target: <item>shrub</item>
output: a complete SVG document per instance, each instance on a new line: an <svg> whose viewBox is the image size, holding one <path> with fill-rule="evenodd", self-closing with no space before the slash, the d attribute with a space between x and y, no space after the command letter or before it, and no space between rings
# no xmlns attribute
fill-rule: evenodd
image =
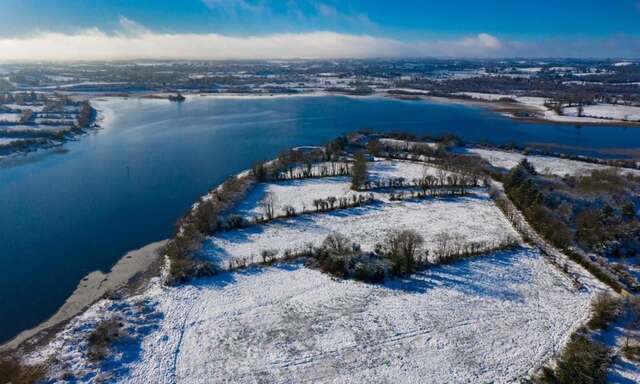
<svg viewBox="0 0 640 384"><path fill-rule="evenodd" d="M413 230L392 230L387 235L383 243L377 246L377 250L391 262L391 271L394 276L405 276L415 271L418 265L417 252L424 242L423 237Z"/></svg>
<svg viewBox="0 0 640 384"><path fill-rule="evenodd" d="M12 356L0 356L0 383L25 384L30 384L38 382L43 379L46 373L45 367L40 365L31 366L22 364L18 359Z"/></svg>
<svg viewBox="0 0 640 384"><path fill-rule="evenodd" d="M562 352L557 363L557 367L553 370L549 368L543 369L542 374L534 380L536 383L553 384L591 384L606 383L606 377L608 369L612 356L610 349L600 343L594 341L583 335L574 335Z"/></svg>
<svg viewBox="0 0 640 384"><path fill-rule="evenodd" d="M245 227L247 224L246 220L241 216L239 215L235 215L235 214L227 217L225 224L225 228L228 229L236 229Z"/></svg>
<svg viewBox="0 0 640 384"><path fill-rule="evenodd" d="M339 233L335 232L328 235L323 242L321 247L324 252L331 254L338 255L342 255L353 252L353 243L345 236Z"/></svg>
<svg viewBox="0 0 640 384"><path fill-rule="evenodd" d="M596 298L592 304L592 316L587 325L590 329L598 329L602 330L606 329L611 322L615 320L621 309L621 304L620 300L608 294L601 294Z"/></svg>
<svg viewBox="0 0 640 384"><path fill-rule="evenodd" d="M175 258L170 260L170 266L166 283L168 285L174 285L186 282L190 278L210 276L216 273L210 263L200 260L195 260L189 257L190 258Z"/></svg>
<svg viewBox="0 0 640 384"><path fill-rule="evenodd" d="M117 319L112 318L103 321L97 325L97 326L89 335L87 340L88 342L88 355L89 361L96 362L103 360L106 356L112 343L124 335L121 330L121 323L119 323Z"/></svg>

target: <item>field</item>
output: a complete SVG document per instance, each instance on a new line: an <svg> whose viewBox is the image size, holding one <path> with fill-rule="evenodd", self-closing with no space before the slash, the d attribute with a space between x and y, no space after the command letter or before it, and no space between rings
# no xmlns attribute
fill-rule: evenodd
<svg viewBox="0 0 640 384"><path fill-rule="evenodd" d="M45 348L26 357L27 362L50 361L53 381L101 381L129 383L182 383L401 382L510 383L530 376L560 350L571 333L589 317L591 300L597 289L590 286L580 291L567 276L550 265L537 249L523 246L510 250L489 253L449 265L433 266L407 277L374 284L338 279L305 266L302 260L268 266L250 265L262 261L262 251L273 251L277 256L321 243L329 233L340 232L370 251L393 229L412 229L425 238L421 253L434 251L442 234L456 237L456 242L496 242L520 238L484 189L476 188L465 196L392 201L382 190L374 193L376 200L368 205L322 213L311 213L244 228L218 232L205 240L199 255L223 270L219 274L175 287L166 287L155 277L141 294L124 299L102 299L68 324ZM249 217L260 213L263 198L270 192L280 207L287 205L313 210L311 200L352 194L348 177L331 177L256 184L243 202L233 207L230 212ZM421 177L424 173L436 174L437 169L406 161L377 161L369 165L372 179ZM102 362L92 361L89 335L107 320L118 325L119 336ZM232 269L231 261L243 259L249 266L243 269Z"/></svg>
<svg viewBox="0 0 640 384"><path fill-rule="evenodd" d="M326 236L333 232L339 232L360 244L364 250L372 250L377 242L381 242L387 232L392 229L414 229L425 238L425 249L433 250L435 237L440 233L457 234L461 236L467 241L478 241L497 242L508 237L518 237L510 225L486 194L479 194L457 199L428 199L423 201L387 202L378 203L368 206L315 215L306 215L295 218L278 220L267 225L253 226L243 229L218 233L205 241L203 249L204 256L222 268L226 268L230 259L248 258L250 262L261 262L261 252L266 250L277 251L280 257L285 250L298 251L303 250L309 242L318 246Z"/></svg>
<svg viewBox="0 0 640 384"><path fill-rule="evenodd" d="M87 345L78 340L98 319L120 313L132 330L130 338L116 346L118 352L104 364L99 376L115 382L154 383L257 382L448 382L467 383L488 382L507 383L525 376L555 353L567 336L588 314L590 294L575 292L567 279L546 264L536 250L524 249L498 253L450 266L436 267L407 279L380 286L338 280L296 264L286 264L226 273L177 288L163 288L157 284L142 296L128 299L126 304L103 303L95 306L68 328L43 354L62 351L62 363L68 370L94 375L96 370L82 358Z"/></svg>
<svg viewBox="0 0 640 384"><path fill-rule="evenodd" d="M463 152L476 154L487 160L492 166L510 169L515 166L525 157L535 168L537 172L544 174L551 174L559 176L585 174L593 170L601 170L611 168L607 166L579 161L548 156L541 156L535 155L531 156L527 156L518 152L485 149L473 148L463 149ZM640 171L624 169L620 172L631 172L640 175Z"/></svg>

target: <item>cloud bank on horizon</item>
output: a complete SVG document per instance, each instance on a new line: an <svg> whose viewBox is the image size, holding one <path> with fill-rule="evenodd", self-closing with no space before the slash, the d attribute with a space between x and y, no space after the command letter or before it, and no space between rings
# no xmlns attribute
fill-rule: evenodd
<svg viewBox="0 0 640 384"><path fill-rule="evenodd" d="M10 37L0 38L0 61L50 61L153 59L185 59L204 60L227 59L313 59L423 57L477 58L512 57L640 57L640 38L630 36L596 39L552 39L520 41L500 38L488 32L445 39L412 40L408 41L365 34L353 34L322 30L296 33L278 33L250 36L234 36L215 33L171 33L154 31L125 17L120 17L118 29L109 33L95 27L74 33L42 32L26 37ZM254 11L251 5L242 0L236 0L236 6ZM206 0L212 4L222 0ZM331 8L320 12L332 12Z"/></svg>

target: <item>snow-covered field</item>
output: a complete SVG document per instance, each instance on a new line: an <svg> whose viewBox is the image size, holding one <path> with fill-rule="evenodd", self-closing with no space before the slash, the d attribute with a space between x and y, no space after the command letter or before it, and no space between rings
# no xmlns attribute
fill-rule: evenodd
<svg viewBox="0 0 640 384"><path fill-rule="evenodd" d="M15 123L19 122L22 116L21 114L17 113L0 113L0 122L4 122Z"/></svg>
<svg viewBox="0 0 640 384"><path fill-rule="evenodd" d="M278 220L266 225L253 226L243 229L217 233L206 240L202 250L203 256L223 268L227 267L230 260L247 258L249 262L259 262L263 251L277 251L280 257L285 250L302 251L309 244L319 245L331 232L339 232L360 244L365 251L374 249L376 243L381 243L387 232L393 229L413 229L423 236L425 240L424 248L430 250L435 248L434 240L440 233L456 234L462 236L467 241L479 241L496 242L509 238L517 238L517 234L499 210L486 194L482 193L463 198L443 199L429 199L421 201L387 202L323 214L301 216L296 218Z"/></svg>
<svg viewBox="0 0 640 384"><path fill-rule="evenodd" d="M561 349L569 335L588 318L593 289L578 291L571 280L546 262L535 248L522 247L515 250L496 252L447 266L435 266L407 278L388 281L380 285L337 279L297 262L260 266L225 272L175 287L166 287L155 277L140 295L124 299L102 299L72 321L43 348L25 357L26 363L50 362L53 382L184 383L236 382L241 383L290 383L294 382L347 383L394 382L510 383L528 377ZM485 191L473 190L471 196L410 201L391 201L383 193L376 193L378 201L366 206L318 214L309 214L235 230L218 232L204 241L201 255L224 269L234 258L260 263L262 251L303 250L310 244L319 245L331 232L340 232L361 245L364 251L372 250L391 229L413 229L426 239L422 251L436 249L438 234L460 236L459 241L497 242L519 237ZM232 210L247 217L259 212L260 202L269 191L280 205L300 205L318 198L352 194L348 177L332 177L259 184ZM109 355L100 363L90 362L88 338L97 325L114 318L125 335L113 344ZM422 163L380 160L369 164L372 178L421 177L425 171Z"/></svg>
<svg viewBox="0 0 640 384"><path fill-rule="evenodd" d="M336 280L320 272L291 264L226 273L185 286L166 288L157 283L142 295L119 303L103 300L73 322L43 351L30 357L31 362L56 354L59 359L54 374L60 377L65 374L86 381L99 377L109 382L136 383L214 383L223 382L256 383L326 382L353 383L388 382L419 383L511 383L526 376L556 353L567 337L588 316L591 294L573 291L571 282L547 264L535 250L522 249L515 251L503 252L449 266L436 267L407 279L380 285L372 285L346 280ZM86 338L97 321L117 314L131 336L116 344L116 353L103 364L101 373L84 359L87 349Z"/></svg>
<svg viewBox="0 0 640 384"><path fill-rule="evenodd" d="M611 104L598 104L594 105L587 105L583 107L583 116L588 117L600 118L630 121L640 121L640 107L636 106L630 106ZM578 107L568 107L563 109L565 115L570 116L578 116Z"/></svg>
<svg viewBox="0 0 640 384"><path fill-rule="evenodd" d="M379 139L379 142L384 145L388 146L395 149L406 150L410 149L416 146L428 146L435 149L438 147L438 144L434 142L418 142L395 139L387 138Z"/></svg>
<svg viewBox="0 0 640 384"><path fill-rule="evenodd" d="M465 95L477 100L490 101L496 101L507 98L512 99L517 102L534 109L546 120L558 122L592 123L597 122L601 123L609 121L635 121L640 120L640 107L635 107L607 104L601 104L590 106L585 106L583 116L577 116L577 108L563 108L563 115L558 114L544 105L547 99L542 97L522 96L511 94L495 94L472 92L460 92L456 95Z"/></svg>
<svg viewBox="0 0 640 384"><path fill-rule="evenodd" d="M509 169L517 165L522 159L526 157L539 173L563 176L567 174L572 175L585 174L593 170L599 170L611 168L608 166L555 157L543 156L525 156L524 154L517 152L494 150L475 148L466 148L459 150L462 152L473 153L478 155L485 159L494 166ZM640 175L640 171L628 169L624 169L620 172L629 172Z"/></svg>
<svg viewBox="0 0 640 384"><path fill-rule="evenodd" d="M271 194L276 215L280 215L284 213L283 208L288 205L293 207L297 212L314 209L313 202L316 199L324 199L332 196L337 198L347 196L356 193L350 190L351 183L349 177L330 177L318 179L305 179L272 183L259 183L248 193L246 199L234 208L234 212L246 218L251 218L259 215L266 216L261 203L267 194Z"/></svg>
<svg viewBox="0 0 640 384"><path fill-rule="evenodd" d="M0 131L25 132L31 132L36 133L43 132L55 132L62 131L66 130L70 128L69 126L61 126L39 125L10 125L8 126L0 125Z"/></svg>
<svg viewBox="0 0 640 384"><path fill-rule="evenodd" d="M437 176L438 172L438 168L424 164L424 163L401 160L379 160L368 164L369 178L372 180L387 180L393 178L398 178L403 177L407 182L411 182L414 179L419 179L427 175ZM446 176L450 174L449 172L445 172Z"/></svg>
<svg viewBox="0 0 640 384"><path fill-rule="evenodd" d="M349 177L326 177L315 179L305 179L267 183L259 183L250 191L244 201L236 205L234 212L248 219L265 214L262 202L268 193L272 196L276 215L283 215L285 206L292 206L298 212L315 209L312 202L316 199L325 199L329 197L347 197L353 195L364 195L368 192L355 192L350 189L351 183ZM369 179L374 180L386 180L403 176L408 184L414 179L422 178L426 174L436 176L438 172L437 168L421 163L399 160L382 160L378 159L374 162L369 162ZM379 199L386 199L382 194L374 193L375 197ZM314 166L316 174L318 166ZM445 171L445 175L451 174Z"/></svg>

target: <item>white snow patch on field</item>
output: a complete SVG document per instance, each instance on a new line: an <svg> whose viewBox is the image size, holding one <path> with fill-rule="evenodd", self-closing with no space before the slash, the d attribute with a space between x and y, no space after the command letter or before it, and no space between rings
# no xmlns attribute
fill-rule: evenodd
<svg viewBox="0 0 640 384"><path fill-rule="evenodd" d="M15 123L19 122L22 116L21 114L17 113L0 113L0 122L6 122Z"/></svg>
<svg viewBox="0 0 640 384"><path fill-rule="evenodd" d="M512 94L495 94L472 92L460 92L456 95L465 95L477 100L492 101L497 101L508 98L536 110L544 119L557 122L582 123L603 123L607 120L618 121L631 121L640 120L640 116L636 115L640 112L640 107L630 107L615 105L603 105L585 106L583 116L577 116L577 108L563 108L564 115L559 115L554 111L545 106L546 98L531 96L519 96Z"/></svg>
<svg viewBox="0 0 640 384"><path fill-rule="evenodd" d="M438 144L434 142L419 142L403 140L387 138L383 138L378 140L382 144L398 150L409 150L415 147L420 147L427 146L437 150Z"/></svg>
<svg viewBox="0 0 640 384"><path fill-rule="evenodd" d="M259 215L266 216L261 204L268 192L274 197L274 206L276 215L284 214L283 209L286 205L294 207L297 212L301 212L304 208L307 210L314 210L313 201L316 199L325 199L332 196L337 198L357 193L350 190L351 183L349 177L326 177L328 178L294 180L271 183L259 183L248 193L246 199L235 207L234 213L250 218Z"/></svg>
<svg viewBox="0 0 640 384"><path fill-rule="evenodd" d="M369 193L352 191L350 177L341 176L337 177L328 177L313 179L303 179L287 181L281 181L270 183L260 183L253 187L245 199L234 207L233 212L249 219L259 215L266 216L261 202L269 192L274 199L275 215L284 215L284 206L292 206L298 212L302 212L303 208L307 210L314 210L313 201L317 199L325 199L329 197L348 197L352 195L365 195ZM422 178L426 174L436 176L439 169L420 163L398 160L380 160L368 163L370 180L385 180L402 177L406 179L407 185L414 179ZM379 193L373 193L377 199L387 200L385 195ZM451 174L445 171L446 176Z"/></svg>
<svg viewBox="0 0 640 384"><path fill-rule="evenodd" d="M609 119L631 121L640 121L640 107L636 106L631 106L611 104L598 104L594 105L587 105L583 106L583 116L605 119ZM563 110L565 115L570 116L578 116L578 107L568 107Z"/></svg>
<svg viewBox="0 0 640 384"><path fill-rule="evenodd" d="M510 169L517 165L520 161L526 157L539 173L558 175L556 176L586 174L593 170L602 170L612 168L605 165L596 164L555 157L545 156L526 156L522 153L496 150L473 148L468 148L463 151L476 154L487 160L492 166ZM628 172L640 175L639 171L628 169L620 169L624 173Z"/></svg>
<svg viewBox="0 0 640 384"><path fill-rule="evenodd" d="M398 178L403 177L407 182L411 182L414 179L419 179L427 175L437 176L438 168L424 164L424 163L401 160L383 160L368 163L369 178L372 180L387 180L393 178ZM445 172L448 176L451 173Z"/></svg>
<svg viewBox="0 0 640 384"><path fill-rule="evenodd" d="M292 264L246 270L198 280L191 285L169 288L155 284L141 296L127 299L122 310L125 324L142 323L146 312L150 317L148 329L135 328L131 338L116 344L115 357L108 359L100 372L86 362L86 336L98 319L113 315L115 308L102 302L91 307L85 315L75 320L44 351L31 359L36 361L58 353L64 369L53 370L56 375L79 370L77 377L92 381L98 374L108 382L135 383L250 383L261 382L368 383L373 382L432 383L511 383L529 375L561 348L570 333L589 315L591 293L575 293L569 280L547 264L536 250L522 249L498 253L449 266L435 267L406 279L377 285L334 279L320 272Z"/></svg>
<svg viewBox="0 0 640 384"><path fill-rule="evenodd" d="M23 139L17 138L0 138L0 147L5 146L7 146L16 142L23 141Z"/></svg>
<svg viewBox="0 0 640 384"><path fill-rule="evenodd" d="M432 199L415 202L406 201L374 204L362 207L336 211L324 214L314 214L278 220L265 225L256 225L241 229L218 233L204 241L202 256L225 269L231 260L245 259L249 262L262 262L262 251L277 251L280 257L284 251L303 251L308 244L319 245L327 235L333 232L339 232L360 244L365 251L373 250L376 243L381 243L387 232L393 229L413 229L425 238L425 249L431 250L435 248L434 239L439 233L458 234L464 237L466 241L476 241L497 242L508 238L518 238L517 234L499 210L485 193L475 196L447 199Z"/></svg>

